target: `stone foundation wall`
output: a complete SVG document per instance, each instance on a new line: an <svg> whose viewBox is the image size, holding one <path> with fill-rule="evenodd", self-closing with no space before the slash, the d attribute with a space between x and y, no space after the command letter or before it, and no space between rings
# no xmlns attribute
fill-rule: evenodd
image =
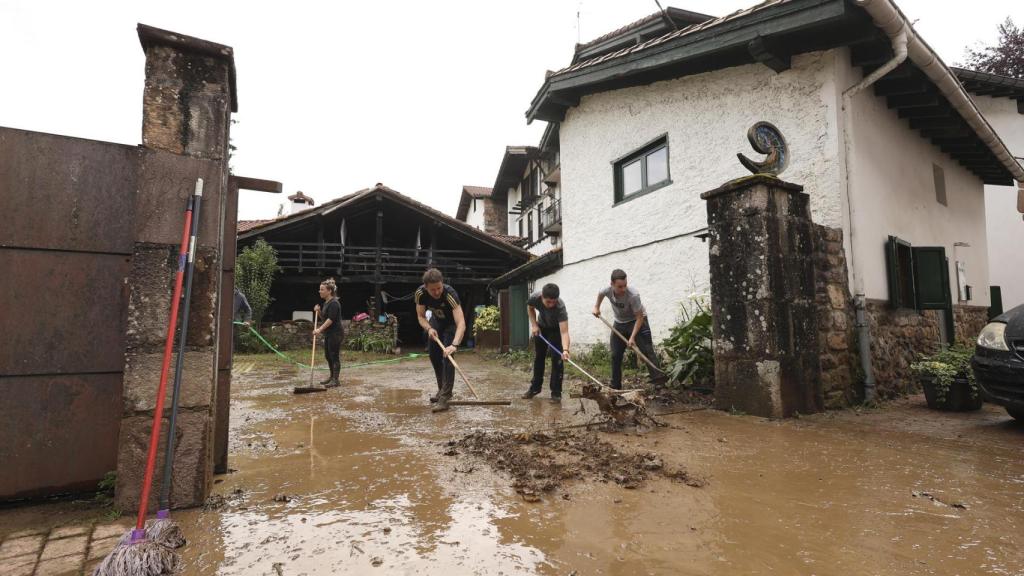
<svg viewBox="0 0 1024 576"><path fill-rule="evenodd" d="M343 347L350 349L357 344L357 340L364 335L372 335L385 338L390 342L391 352L397 351L398 327L398 321L396 317L389 314L386 323L381 323L367 319L367 320L356 322L345 321L345 339L343 343Z"/></svg>
<svg viewBox="0 0 1024 576"><path fill-rule="evenodd" d="M878 396L883 399L917 391L916 381L908 366L917 359L920 354L932 353L938 349L940 341L939 314L934 310L892 309L887 301L867 300L867 313L871 334L872 368Z"/></svg>
<svg viewBox="0 0 1024 576"><path fill-rule="evenodd" d="M818 312L822 388L826 408L840 408L848 406L855 402L859 395L858 358L856 341L854 309L848 283L848 273L843 244L842 230L819 225L814 225L815 247L813 254L815 274L815 302Z"/></svg>
<svg viewBox="0 0 1024 576"><path fill-rule="evenodd" d="M964 305L953 305L955 332L955 338L957 343L973 348L975 346L978 335L988 322L988 307Z"/></svg>

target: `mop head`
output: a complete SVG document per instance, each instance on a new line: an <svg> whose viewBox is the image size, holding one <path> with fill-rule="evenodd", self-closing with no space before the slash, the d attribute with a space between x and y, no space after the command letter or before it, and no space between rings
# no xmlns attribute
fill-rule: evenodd
<svg viewBox="0 0 1024 576"><path fill-rule="evenodd" d="M136 543L120 544L94 569L93 576L160 576L177 574L179 560L177 552L170 548L149 540L144 540Z"/></svg>
<svg viewBox="0 0 1024 576"><path fill-rule="evenodd" d="M146 540L163 546L172 549L180 548L186 544L186 540L178 524L170 519L151 519L146 521L145 532ZM125 546L131 543L132 535L132 531L130 530L123 535L117 546Z"/></svg>

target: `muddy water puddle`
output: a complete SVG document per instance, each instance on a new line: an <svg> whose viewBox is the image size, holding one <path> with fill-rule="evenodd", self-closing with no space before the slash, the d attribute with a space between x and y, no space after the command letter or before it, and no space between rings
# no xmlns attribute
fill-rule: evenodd
<svg viewBox="0 0 1024 576"><path fill-rule="evenodd" d="M520 400L528 376L467 353L459 360L483 399L515 399L510 407L453 407L448 413L430 414L427 397L435 388L427 359L343 370L343 388L296 397L290 387L308 382L308 374L249 362L234 374L229 467L235 472L216 477L211 508L175 512L190 543L181 551L186 574L295 576L303 574L749 574L1024 575L1024 426L1010 422L1002 411L990 406L970 415L926 411L918 397L865 413L847 411L778 422L708 410L661 417L671 426L637 434L630 430L614 434L573 429L564 437L549 428L584 422L597 411L591 403L578 415L579 401ZM485 432L505 439L510 456L522 432L564 438L565 451L543 442L535 456L550 465L526 468L532 496L517 488L516 473L459 441ZM601 461L610 452L641 457L632 461L644 476L639 483L588 469L545 491L543 474ZM30 507L0 512L3 528L31 525ZM706 482L698 489L658 471L682 470ZM595 447L587 458L571 461L580 445ZM458 382L456 395L467 400L469 392Z"/></svg>

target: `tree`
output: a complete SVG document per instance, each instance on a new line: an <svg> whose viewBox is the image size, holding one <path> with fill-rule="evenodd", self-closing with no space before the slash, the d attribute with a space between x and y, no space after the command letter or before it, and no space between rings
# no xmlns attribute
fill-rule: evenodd
<svg viewBox="0 0 1024 576"><path fill-rule="evenodd" d="M1024 29L1015 25L1011 18L1007 18L998 28L999 38L996 44L988 46L982 45L975 49L968 48L965 62L962 67L983 72L1018 78L1024 78Z"/></svg>
<svg viewBox="0 0 1024 576"><path fill-rule="evenodd" d="M235 285L246 297L252 309L252 321L258 326L271 302L270 290L275 275L279 270L276 250L262 238L258 238L254 244L243 249L236 259L235 272Z"/></svg>

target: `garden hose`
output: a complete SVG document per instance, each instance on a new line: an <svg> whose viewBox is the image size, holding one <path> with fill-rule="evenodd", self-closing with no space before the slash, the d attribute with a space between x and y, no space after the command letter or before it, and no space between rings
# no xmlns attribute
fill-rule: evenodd
<svg viewBox="0 0 1024 576"><path fill-rule="evenodd" d="M247 327L250 332L267 348L286 361L302 368L310 368L310 365L301 363L280 351L269 342L251 326L243 322L234 321L233 324ZM405 356L391 359L379 360L353 364L343 365L344 368L352 368L378 364L393 363L421 357L427 355L420 353L410 353ZM328 371L330 367L315 367L316 370Z"/></svg>

